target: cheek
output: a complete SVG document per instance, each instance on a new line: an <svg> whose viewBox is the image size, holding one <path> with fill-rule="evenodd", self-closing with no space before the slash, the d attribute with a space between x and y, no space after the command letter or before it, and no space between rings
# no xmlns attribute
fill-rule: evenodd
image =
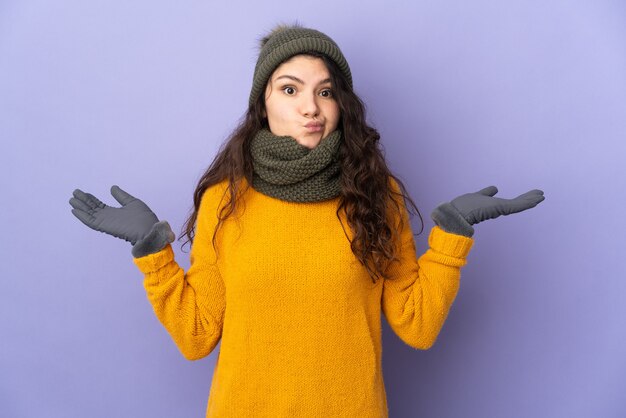
<svg viewBox="0 0 626 418"><path fill-rule="evenodd" d="M266 106L266 111L268 120L271 122L278 123L282 118L283 120L283 112L281 108L274 103L270 103L270 104Z"/></svg>
<svg viewBox="0 0 626 418"><path fill-rule="evenodd" d="M278 101L274 101L270 107L268 107L268 109L272 115L273 115L277 118L280 118L287 114L288 108L287 106L286 106L282 103Z"/></svg>
<svg viewBox="0 0 626 418"><path fill-rule="evenodd" d="M333 121L333 123L337 123L339 121L340 117L340 111L338 106L335 102L329 106L327 114Z"/></svg>

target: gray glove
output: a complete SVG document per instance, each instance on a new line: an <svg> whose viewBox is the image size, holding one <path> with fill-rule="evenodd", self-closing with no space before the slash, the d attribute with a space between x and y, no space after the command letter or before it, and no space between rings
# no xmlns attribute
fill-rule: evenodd
<svg viewBox="0 0 626 418"><path fill-rule="evenodd" d="M115 185L111 187L111 194L123 207L115 208L106 205L90 193L85 193L78 189L75 189L69 203L73 207L72 212L79 220L92 229L123 239L133 245L132 253L134 257L140 257L151 253L160 251L169 242L173 242L175 237L166 221L159 222L157 217L144 202L135 198Z"/></svg>
<svg viewBox="0 0 626 418"><path fill-rule="evenodd" d="M431 213L431 217L436 224L448 232L471 237L474 232L473 225L488 219L496 218L501 215L507 215L523 211L532 208L544 200L543 191L535 189L525 193L513 199L502 199L493 197L499 190L494 186L489 186L475 193L464 194L454 199L450 202L441 204Z"/></svg>

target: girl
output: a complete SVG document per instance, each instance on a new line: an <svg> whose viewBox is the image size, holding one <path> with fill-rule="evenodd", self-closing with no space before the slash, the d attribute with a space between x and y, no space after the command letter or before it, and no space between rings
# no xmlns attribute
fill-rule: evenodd
<svg viewBox="0 0 626 418"><path fill-rule="evenodd" d="M436 224L431 230L426 252L417 258L406 202L416 208L401 181L389 172L379 145L379 133L366 123L364 105L353 90L350 68L337 44L324 33L297 25L279 26L262 38L246 115L200 180L194 192L194 210L183 230L191 243L190 267L186 273L176 263L171 245L175 237L167 221L160 221L145 203L113 185L111 193L122 207L109 207L90 194L76 189L70 201L73 214L89 227L131 242L134 262L145 276L144 287L156 314L184 356L191 360L207 357L221 340L207 408L207 417L387 417L388 411L382 370L381 309L394 332L409 346L426 350L434 344L459 288L460 271L474 242L472 237L475 223L532 208L544 199L542 190L533 190L512 200L495 198L497 190L494 186L460 196L437 207L430 215Z"/></svg>

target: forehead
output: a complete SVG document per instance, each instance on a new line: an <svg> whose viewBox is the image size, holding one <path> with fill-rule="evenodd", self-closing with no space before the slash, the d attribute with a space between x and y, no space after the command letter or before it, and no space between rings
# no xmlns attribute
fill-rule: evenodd
<svg viewBox="0 0 626 418"><path fill-rule="evenodd" d="M271 77L272 79L284 74L296 75L294 76L314 77L319 76L326 79L329 75L328 70L324 62L321 58L304 55L296 55L281 63L274 71Z"/></svg>

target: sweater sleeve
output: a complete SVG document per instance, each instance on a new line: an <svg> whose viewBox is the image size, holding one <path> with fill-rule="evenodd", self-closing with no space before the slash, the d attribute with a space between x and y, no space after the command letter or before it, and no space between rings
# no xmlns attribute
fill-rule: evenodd
<svg viewBox="0 0 626 418"><path fill-rule="evenodd" d="M221 337L225 306L225 287L216 262L216 256L212 244L213 231L217 223L217 208L222 196L216 193L217 186L206 190L202 198L197 217L196 230L190 253L190 267L186 274L174 259L174 253L169 242L162 251L132 260L144 275L144 287L155 314L166 329L185 358L195 360L208 356L216 346Z"/></svg>
<svg viewBox="0 0 626 418"><path fill-rule="evenodd" d="M474 241L472 238L447 232L436 225L432 228L428 240L429 248L418 259L408 213L400 196L399 201L403 226L398 235L400 242L399 260L392 262L388 269L389 277L384 279L382 301L382 309L387 320L394 332L408 345L417 349L428 349L433 345L446 319L459 288L461 267L465 265L467 257ZM398 190L397 184L392 179L393 189Z"/></svg>

